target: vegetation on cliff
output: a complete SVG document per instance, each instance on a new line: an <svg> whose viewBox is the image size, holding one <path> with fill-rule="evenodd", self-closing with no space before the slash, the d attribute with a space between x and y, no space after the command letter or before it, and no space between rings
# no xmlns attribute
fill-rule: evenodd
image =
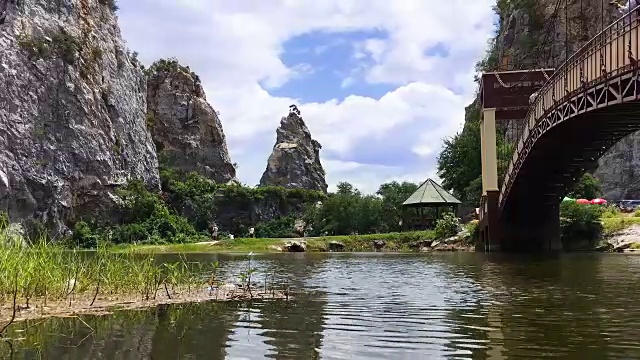
<svg viewBox="0 0 640 360"><path fill-rule="evenodd" d="M163 193L151 193L139 182L132 182L119 190L121 218L118 224L101 224L95 221L80 221L75 224L74 235L66 242L72 247L94 248L101 241L113 244L176 244L210 240L210 226L226 216L234 219L226 224L230 227L220 226L220 236L230 233L238 237L248 236L248 227L254 227L256 238L287 238L301 236L301 229L308 236L351 236L357 234L395 233L401 230L401 205L417 188L417 184L393 182L381 185L376 195L365 195L348 183L340 183L336 192L327 194L318 191L267 186L254 188L233 184L218 184L196 173L184 174L166 168L161 171ZM263 207L270 209L276 207L285 213L274 213L262 220L254 218L250 210ZM407 233L406 238L420 237L432 238L438 235ZM446 225L441 225L441 237L452 236ZM304 224L296 232L296 220L302 220Z"/></svg>

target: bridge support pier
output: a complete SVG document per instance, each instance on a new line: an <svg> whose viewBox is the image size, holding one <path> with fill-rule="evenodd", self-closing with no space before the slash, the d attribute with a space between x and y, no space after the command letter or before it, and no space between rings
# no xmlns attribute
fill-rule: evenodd
<svg viewBox="0 0 640 360"><path fill-rule="evenodd" d="M560 221L559 204L554 205L538 206L533 206L525 211L519 209L520 219L515 219L508 213L502 223L504 231L503 251L519 251L534 252L556 252L562 250Z"/></svg>
<svg viewBox="0 0 640 360"><path fill-rule="evenodd" d="M482 197L480 213L480 225L479 223L480 238L475 250L491 252L501 251L501 245L503 237L502 227L500 221L498 175L497 170L496 129L496 108L483 108L480 130L481 132L481 155L482 177Z"/></svg>
<svg viewBox="0 0 640 360"><path fill-rule="evenodd" d="M503 228L499 216L499 191L495 190L488 190L483 198L480 212L483 214L479 224L479 232L480 236L476 245L476 251L497 252L502 250Z"/></svg>

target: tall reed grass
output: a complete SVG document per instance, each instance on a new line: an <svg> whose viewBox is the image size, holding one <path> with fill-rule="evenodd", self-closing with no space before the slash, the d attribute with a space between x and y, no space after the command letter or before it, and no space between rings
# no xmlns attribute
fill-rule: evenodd
<svg viewBox="0 0 640 360"><path fill-rule="evenodd" d="M209 264L188 262L184 256L180 256L179 261L167 262L158 261L154 254L135 254L131 252L114 253L101 246L96 252L70 251L56 244L41 242L28 246L17 243L4 243L0 242L0 337L15 319L18 314L26 309L39 309L64 306L68 308L77 307L80 302L83 308L93 307L95 302L108 299L113 303L113 299L129 301L152 301L158 298L193 301L209 296L219 300L228 299L238 299L245 300L253 298L251 277L255 270L250 265L239 273L240 284L225 285L218 273L220 267L218 263ZM233 289L232 297L226 296L218 297L219 289ZM274 287L271 287L271 297L275 297ZM268 292L265 279L265 288L262 298Z"/></svg>

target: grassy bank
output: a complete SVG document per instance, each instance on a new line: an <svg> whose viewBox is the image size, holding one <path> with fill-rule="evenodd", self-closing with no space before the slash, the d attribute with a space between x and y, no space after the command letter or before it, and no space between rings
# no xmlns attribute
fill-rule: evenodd
<svg viewBox="0 0 640 360"><path fill-rule="evenodd" d="M620 213L613 217L606 217L602 219L603 231L603 235L606 237L610 236L633 225L640 225L640 216L634 216L635 214L628 215Z"/></svg>
<svg viewBox="0 0 640 360"><path fill-rule="evenodd" d="M289 239L255 238L225 239L216 244L194 244L140 245L121 245L111 248L116 252L133 252L137 253L160 252L184 253L195 252L235 252L239 253L256 252L281 252L280 248L288 241L296 241L307 240L307 251L316 252L325 252L329 250L330 243L337 242L344 245L344 251L351 252L360 252L375 251L373 244L376 240L384 241L383 251L410 251L422 241L428 241L436 239L436 233L432 231L416 231L411 232L376 234L341 236L332 236Z"/></svg>
<svg viewBox="0 0 640 360"><path fill-rule="evenodd" d="M276 290L276 274L265 274L260 278L261 286L259 290L248 285L258 278L249 258L245 267L237 269L238 274L223 274L218 264L189 263L183 257L180 261L169 263L158 263L152 251L146 254L135 254L130 251L113 252L103 248L93 252L70 251L58 246L43 243L31 246L9 245L0 238L0 336L12 322L18 320L81 313L91 313L107 311L114 306L124 306L130 308L152 306L165 303L194 302L209 300L228 300L283 297L283 289Z"/></svg>

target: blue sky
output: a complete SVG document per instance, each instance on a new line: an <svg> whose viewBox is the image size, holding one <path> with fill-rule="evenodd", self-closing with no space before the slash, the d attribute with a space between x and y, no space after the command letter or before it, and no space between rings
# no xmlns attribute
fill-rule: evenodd
<svg viewBox="0 0 640 360"><path fill-rule="evenodd" d="M319 2L297 2L274 0L268 2L207 0L120 0L119 18L124 38L131 49L139 52L141 60L147 64L163 57L176 57L201 76L210 103L220 113L232 159L239 164L238 178L244 183L254 185L258 182L275 141L275 130L291 103L297 103L312 134L323 146L321 158L331 188L341 181L349 181L365 192L374 192L381 183L394 180L423 181L426 177L436 177L436 159L444 137L452 135L461 128L465 105L471 101L475 88L473 81L474 63L482 57L493 28L492 0L451 0L447 2L431 0L366 1L326 0Z"/></svg>
<svg viewBox="0 0 640 360"><path fill-rule="evenodd" d="M354 70L371 59L357 59L353 57L353 44L370 39L387 39L387 33L380 31L368 30L337 33L315 31L295 37L287 41L282 45L284 50L280 58L287 67L294 68L309 69L280 87L272 90L271 94L275 96L294 96L302 102L323 102L336 98L341 100L348 96L353 94L378 98L395 87L387 84L369 84L362 82L355 82L348 84L343 84L345 78L350 77Z"/></svg>

